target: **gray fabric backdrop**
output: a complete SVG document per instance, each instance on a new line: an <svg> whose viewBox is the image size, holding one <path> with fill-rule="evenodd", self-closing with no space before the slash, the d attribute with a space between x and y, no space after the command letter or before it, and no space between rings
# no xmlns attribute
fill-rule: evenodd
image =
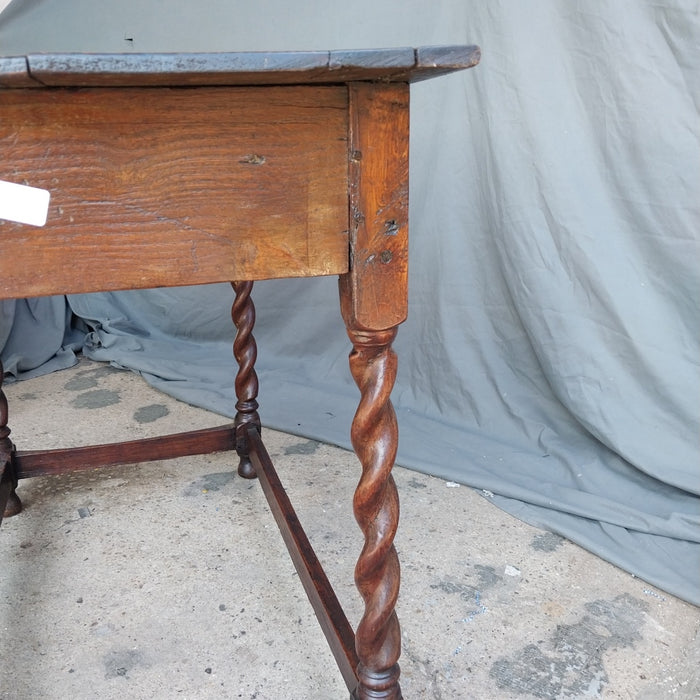
<svg viewBox="0 0 700 700"><path fill-rule="evenodd" d="M0 52L7 55L38 51L145 51L319 49L459 43L480 43L484 60L476 69L413 86L412 101L410 318L398 335L400 370L394 396L401 427L400 464L473 486L518 518L556 531L661 588L700 605L699 318L700 139L699 134L700 19L698 2L689 0L591 0L585 3L550 0L468 0L432 3L416 0L309 1L300 6L280 0L253 3L62 0L14 0L0 17ZM141 372L155 387L231 416L233 380L229 310L233 294L223 286L4 302L0 308L0 343L5 370L18 377L72 363L72 352L85 340L85 354ZM256 289L262 416L265 424L345 446L358 396L347 369L348 344L337 308L335 279L258 282ZM72 329L65 323L72 311L82 320ZM1 142L2 158L13 157Z"/></svg>

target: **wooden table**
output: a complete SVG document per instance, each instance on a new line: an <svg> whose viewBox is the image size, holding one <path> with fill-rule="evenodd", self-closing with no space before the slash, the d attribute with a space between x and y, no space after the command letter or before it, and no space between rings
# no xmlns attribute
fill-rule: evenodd
<svg viewBox="0 0 700 700"><path fill-rule="evenodd" d="M237 363L235 423L218 428L131 442L61 450L16 452L9 436L7 401L0 382L0 514L13 515L22 509L15 491L19 478L233 449L239 456L238 473L245 478L258 477L352 698L399 698L400 629L394 609L399 590L399 564L393 542L398 522L398 496L391 474L397 447L397 421L389 398L397 370L392 342L407 310L409 83L473 66L480 60L477 46L352 51L194 54L46 55L0 58L0 180L49 190L51 199L45 227L0 221L0 299L231 281L236 294L231 315L237 330L233 351ZM355 580L366 610L354 633L295 515L261 440L255 361L253 279L339 275L341 310L352 345L350 368L361 394L350 437L363 469L354 498L354 513L366 540L355 569Z"/></svg>

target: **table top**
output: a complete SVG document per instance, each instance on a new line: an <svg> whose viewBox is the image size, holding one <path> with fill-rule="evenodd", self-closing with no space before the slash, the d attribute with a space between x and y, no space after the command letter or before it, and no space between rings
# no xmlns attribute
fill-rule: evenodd
<svg viewBox="0 0 700 700"><path fill-rule="evenodd" d="M427 47L320 51L202 53L50 54L32 54L24 56L0 57L0 88L51 87L72 87L230 85L334 84L356 81L414 82L472 67L480 61L480 47L460 45Z"/></svg>

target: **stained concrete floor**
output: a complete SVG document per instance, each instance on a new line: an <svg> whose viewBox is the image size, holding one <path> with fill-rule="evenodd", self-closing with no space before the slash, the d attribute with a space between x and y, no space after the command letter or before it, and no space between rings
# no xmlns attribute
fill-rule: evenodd
<svg viewBox="0 0 700 700"><path fill-rule="evenodd" d="M23 481L19 489L27 509L18 516L4 521L0 530L0 699L5 700L54 699L239 698L263 700L329 700L348 696L257 483L233 477L231 454L219 454ZM520 523L469 488L399 468L394 471L402 501L402 522L396 543L402 563L402 590L398 608L403 633L402 686L406 698L464 699L533 698L700 698L700 611L608 564L562 538ZM150 388L135 374L84 361L70 370L7 386L13 437L19 449L88 444L222 424L221 417L176 401ZM362 610L352 582L353 565L362 542L351 513L351 497L360 467L350 452L291 435L265 430L266 443L311 540L354 625Z"/></svg>

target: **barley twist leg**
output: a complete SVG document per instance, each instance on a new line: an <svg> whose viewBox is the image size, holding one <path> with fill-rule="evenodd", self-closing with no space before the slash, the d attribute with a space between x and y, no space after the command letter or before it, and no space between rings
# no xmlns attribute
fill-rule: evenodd
<svg viewBox="0 0 700 700"><path fill-rule="evenodd" d="M0 360L0 464L5 465L11 463L14 446L9 436L11 432L8 426L8 405L7 398L2 388L3 378L3 366ZM22 504L16 493L16 488L17 484L15 480L12 486L12 490L3 512L3 518L10 517L19 513L22 508Z"/></svg>
<svg viewBox="0 0 700 700"><path fill-rule="evenodd" d="M354 497L355 517L364 534L365 543L355 568L355 582L365 602L365 611L356 631L356 649L360 663L358 670L358 699L363 700L379 698L398 700L402 697L398 681L400 672L398 662L401 643L399 622L394 609L398 597L400 578L399 560L393 543L399 520L399 506L397 490L391 472L396 454L398 439L397 420L389 397L396 377L397 359L391 347L397 328L379 331L348 330L353 347L350 357L350 369L362 396L352 425L351 441L362 465L362 475Z"/></svg>
<svg viewBox="0 0 700 700"><path fill-rule="evenodd" d="M249 457L247 434L249 427L253 424L259 431L261 426L258 411L258 379L254 367L257 356L257 346L252 333L255 321L255 309L251 297L253 281L238 281L232 283L235 295L231 316L237 331L233 346L233 353L239 367L235 381L235 389L237 398L235 423L236 431L236 450L240 459L237 473L242 477L251 479L256 477L255 471Z"/></svg>

